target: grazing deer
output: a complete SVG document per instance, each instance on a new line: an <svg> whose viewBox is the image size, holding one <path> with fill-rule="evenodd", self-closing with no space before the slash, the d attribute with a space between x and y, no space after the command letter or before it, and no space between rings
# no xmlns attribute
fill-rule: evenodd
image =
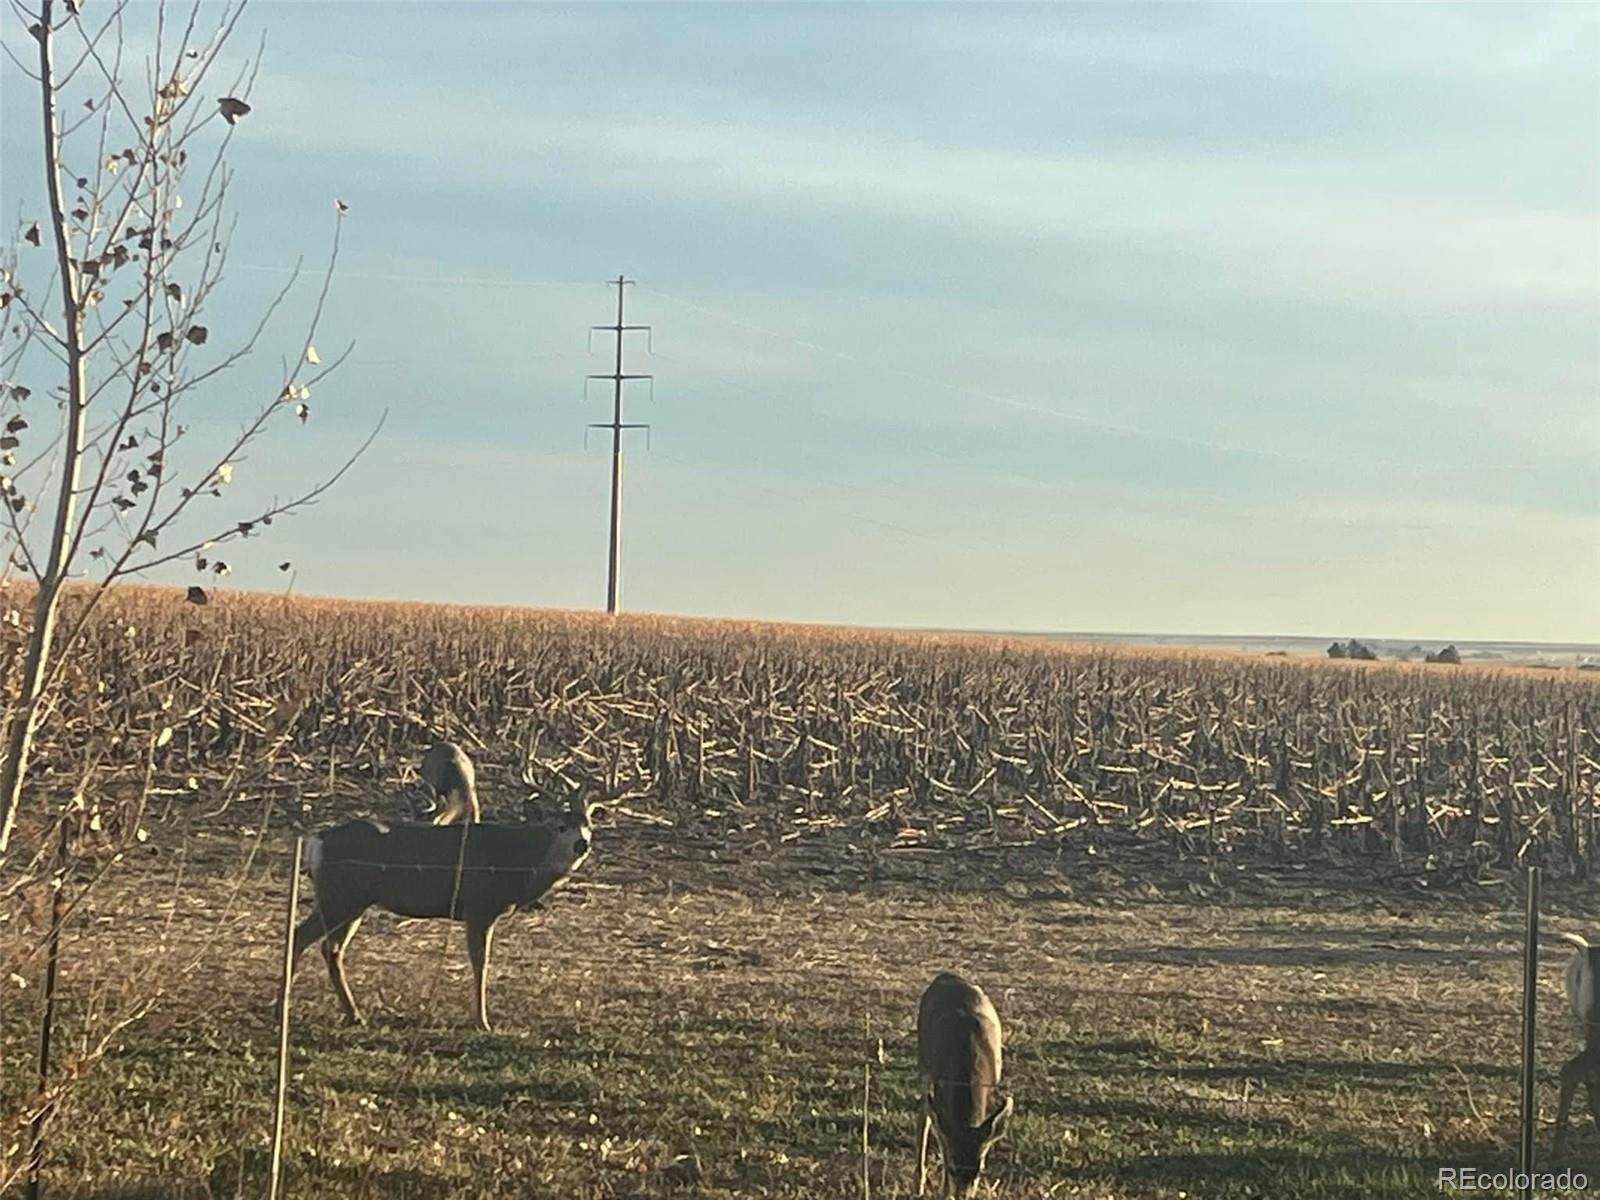
<svg viewBox="0 0 1600 1200"><path fill-rule="evenodd" d="M947 1193L960 1197L972 1196L992 1144L1001 1137L1013 1111L1013 1098L999 1095L1002 1066L1002 1027L995 1009L981 988L952 973L940 973L922 995L918 1016L919 1067L930 1083L920 1143L918 1195L924 1194L927 1180L927 1154L930 1128L938 1131Z"/></svg>
<svg viewBox="0 0 1600 1200"><path fill-rule="evenodd" d="M434 825L448 825L464 819L471 823L477 823L482 819L475 786L475 767L466 752L452 742L442 741L432 745L422 759L422 777L437 799L433 821Z"/></svg>
<svg viewBox="0 0 1600 1200"><path fill-rule="evenodd" d="M512 908L527 908L576 871L591 850L594 806L577 797L552 820L522 824L400 825L392 828L360 818L342 823L306 840L304 862L315 883L315 909L295 930L293 952L296 960L312 942L321 941L332 984L350 1023L363 1023L343 972L343 954L366 911L373 905L404 917L445 918L465 922L469 958L475 974L474 1013L478 1025L487 1032L486 989L490 944L495 923Z"/></svg>
<svg viewBox="0 0 1600 1200"><path fill-rule="evenodd" d="M1553 1151L1558 1157L1562 1152L1574 1094L1580 1082L1584 1085L1591 1115L1600 1130L1600 946L1592 946L1580 935L1564 933L1561 937L1573 945L1574 951L1566 972L1566 991L1571 1008L1584 1030L1584 1049L1567 1061L1560 1073L1560 1092Z"/></svg>

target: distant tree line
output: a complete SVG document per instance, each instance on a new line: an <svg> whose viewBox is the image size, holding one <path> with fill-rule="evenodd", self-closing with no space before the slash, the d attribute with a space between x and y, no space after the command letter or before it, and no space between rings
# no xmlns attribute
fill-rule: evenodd
<svg viewBox="0 0 1600 1200"><path fill-rule="evenodd" d="M1327 653L1329 658L1375 661L1380 657L1371 647L1355 639L1342 643L1335 641L1329 647ZM1458 649L1452 644L1434 652L1424 652L1420 646L1414 646L1400 656L1403 661L1408 661L1418 655L1424 655L1425 662L1458 665L1462 662Z"/></svg>

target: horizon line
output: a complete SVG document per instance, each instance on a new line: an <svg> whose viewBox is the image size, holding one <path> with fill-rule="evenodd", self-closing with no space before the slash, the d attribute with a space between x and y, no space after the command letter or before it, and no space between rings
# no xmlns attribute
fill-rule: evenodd
<svg viewBox="0 0 1600 1200"><path fill-rule="evenodd" d="M1208 633L1140 630L1136 631L1101 630L976 628L932 626L896 626L888 627L914 632L1076 639L1109 638L1146 638L1201 639L1221 641L1330 641L1344 644L1351 640L1390 643L1402 642L1419 645L1436 641L1439 645L1474 646L1500 646L1592 650L1600 654L1600 642L1495 638L1443 638L1436 636L1417 637L1408 635L1338 635L1295 633Z"/></svg>
<svg viewBox="0 0 1600 1200"><path fill-rule="evenodd" d="M661 617L684 620L728 621L967 636L1047 638L1081 640L1097 638L1202 639L1217 641L1335 641L1343 643L1351 640L1417 645L1498 646L1576 650L1600 654L1600 641L1505 638L1442 638L1437 636L1288 633L1211 633L1139 630L1077 630L1065 628L1019 628L876 623L835 620L809 620L769 616L707 615L643 609L623 612L622 616ZM535 603L482 600L425 600L412 597L339 595L308 592L283 592L261 588L231 588L208 585L207 590L259 595L281 599L331 600L391 604L407 604L584 613L604 616L603 607L573 607ZM131 579L117 588L184 591L184 584ZM11 583L29 585L32 580L16 579ZM93 586L93 581L83 580L72 583Z"/></svg>

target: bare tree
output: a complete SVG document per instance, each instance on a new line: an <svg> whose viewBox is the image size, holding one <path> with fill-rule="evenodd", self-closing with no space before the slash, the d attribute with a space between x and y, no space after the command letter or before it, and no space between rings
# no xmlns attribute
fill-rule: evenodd
<svg viewBox="0 0 1600 1200"><path fill-rule="evenodd" d="M7 863L34 739L66 656L116 582L185 559L213 578L231 569L217 550L311 503L344 474L377 433L316 487L260 508L219 518L211 509L251 447L277 422L309 419L311 390L345 359L349 348L324 365L314 343L337 259L344 204L335 200L335 232L325 275L298 351L230 440L182 465L178 453L190 432L185 413L195 394L254 352L269 320L298 280L299 267L243 339L228 350L217 350L203 314L223 275L232 229L224 217L231 180L225 156L239 123L250 119L249 93L261 55L250 55L231 81L218 85L225 50L245 5L225 0L202 30L200 0L179 17L164 4L136 10L153 24L153 43L140 62L128 62L130 0L85 13L79 0L38 0L36 13L11 0L27 28L28 44L4 46L14 65L35 82L40 105L46 212L21 221L20 236L0 266L0 531L5 574L32 579L32 615L5 687L11 696L0 768L0 867ZM64 615L62 600L70 583L84 594ZM35 398L29 383L48 379L49 398Z"/></svg>

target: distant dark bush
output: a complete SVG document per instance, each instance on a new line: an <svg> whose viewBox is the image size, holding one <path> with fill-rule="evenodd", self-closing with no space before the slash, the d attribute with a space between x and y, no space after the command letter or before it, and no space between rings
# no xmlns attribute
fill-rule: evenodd
<svg viewBox="0 0 1600 1200"><path fill-rule="evenodd" d="M1336 659L1343 659L1347 657L1346 649L1342 643L1334 642L1329 647L1327 653L1329 658Z"/></svg>
<svg viewBox="0 0 1600 1200"><path fill-rule="evenodd" d="M1346 647L1346 657L1359 660L1374 661L1379 657L1372 648L1352 638Z"/></svg>
<svg viewBox="0 0 1600 1200"><path fill-rule="evenodd" d="M1437 652L1427 654L1426 661L1430 663L1441 663L1455 665L1460 665L1461 657L1456 647L1452 644L1445 647Z"/></svg>

